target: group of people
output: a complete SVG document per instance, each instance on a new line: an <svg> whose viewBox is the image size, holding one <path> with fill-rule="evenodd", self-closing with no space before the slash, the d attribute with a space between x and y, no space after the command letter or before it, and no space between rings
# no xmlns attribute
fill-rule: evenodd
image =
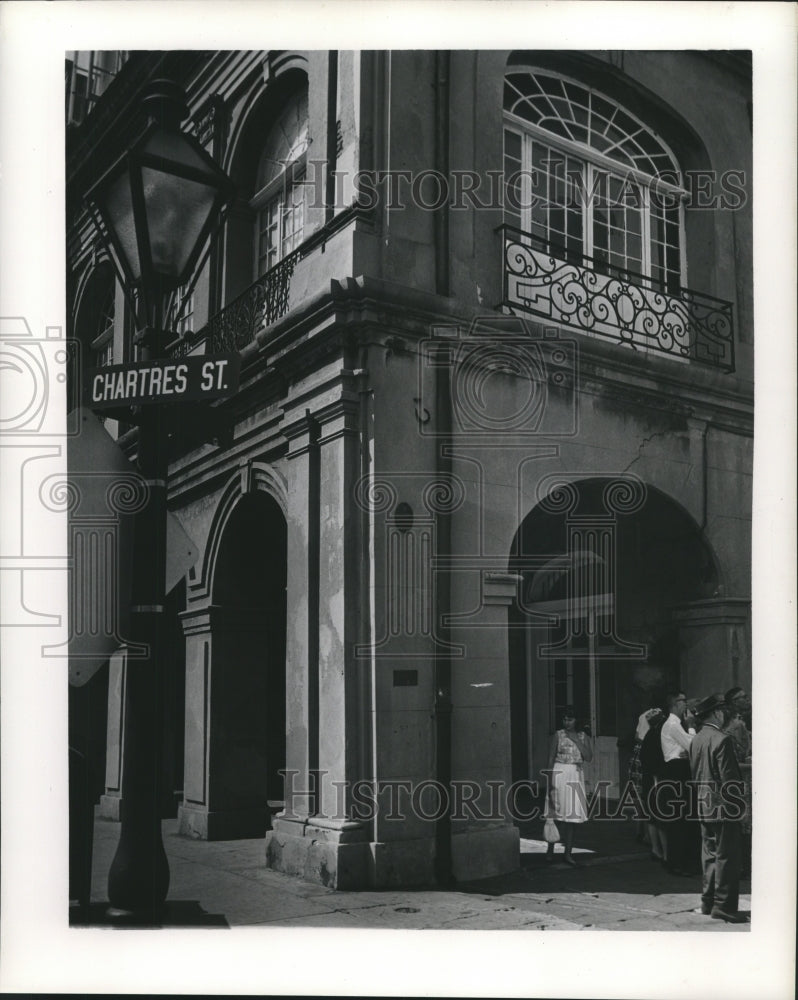
<svg viewBox="0 0 798 1000"><path fill-rule="evenodd" d="M750 704L744 691L737 686L724 693L715 693L689 706L684 692L675 692L668 696L666 710L651 707L639 716L628 774L644 813L639 836L649 842L651 857L675 875L702 875L701 913L728 922L744 922L748 917L738 911L740 877L750 871L751 817L751 759ZM588 819L582 766L593 759L591 736L578 726L573 707L565 709L561 727L551 738L547 772L548 788L545 816L555 821L564 847L563 861L576 867L572 854L575 828ZM555 843L548 843L546 862L554 861Z"/></svg>
<svg viewBox="0 0 798 1000"><path fill-rule="evenodd" d="M641 836L649 842L652 857L674 875L703 875L701 912L732 923L747 919L738 913L739 882L742 875L750 872L751 824L751 764L750 705L744 690L736 686L725 693L714 693L690 707L683 691L668 697L667 713L656 707L640 715L628 776L636 787L648 815Z"/></svg>

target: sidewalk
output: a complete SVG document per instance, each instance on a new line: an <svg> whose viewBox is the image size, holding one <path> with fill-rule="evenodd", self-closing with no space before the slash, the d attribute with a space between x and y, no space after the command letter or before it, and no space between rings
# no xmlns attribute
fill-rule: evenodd
<svg viewBox="0 0 798 1000"><path fill-rule="evenodd" d="M213 842L191 840L177 835L175 819L163 822L164 843L171 870L170 894L162 926L231 927L242 926L431 929L503 929L572 930L593 929L746 932L750 925L729 925L692 912L699 903L700 879L670 875L648 857L647 849L635 841L632 823L591 823L577 833L575 854L582 867L574 869L560 862L544 863L545 845L528 826L522 832L521 869L509 875L461 884L454 890L421 889L339 892L265 869L263 839ZM104 923L107 875L119 835L120 824L99 820L95 824L91 924ZM741 910L750 910L750 882L742 884Z"/></svg>

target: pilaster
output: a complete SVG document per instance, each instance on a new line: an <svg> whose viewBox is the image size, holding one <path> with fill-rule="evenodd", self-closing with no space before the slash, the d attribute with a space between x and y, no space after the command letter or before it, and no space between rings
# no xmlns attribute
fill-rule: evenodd
<svg viewBox="0 0 798 1000"><path fill-rule="evenodd" d="M452 821L452 874L456 880L488 877L517 870L520 856L519 832L505 812L505 793L511 782L511 758L510 733L506 721L509 717L508 636L508 612L516 596L519 578L516 574L482 570L480 613L469 629L453 629L452 638L463 644L465 655L452 662L452 780L470 784L471 804L454 809Z"/></svg>
<svg viewBox="0 0 798 1000"><path fill-rule="evenodd" d="M672 610L673 619L679 629L681 684L689 696L701 696L716 691L724 692L735 685L751 691L751 673L750 600L719 597L676 606Z"/></svg>
<svg viewBox="0 0 798 1000"><path fill-rule="evenodd" d="M352 818L352 784L361 777L358 749L364 718L358 698L357 662L354 654L359 622L359 520L352 494L358 471L359 405L357 396L343 391L341 397L288 427L289 453L288 603L294 620L288 636L289 686L287 700L287 767L292 779L286 781L285 808L274 820L266 839L266 862L269 867L338 888L363 887L370 882L370 850L368 826Z"/></svg>

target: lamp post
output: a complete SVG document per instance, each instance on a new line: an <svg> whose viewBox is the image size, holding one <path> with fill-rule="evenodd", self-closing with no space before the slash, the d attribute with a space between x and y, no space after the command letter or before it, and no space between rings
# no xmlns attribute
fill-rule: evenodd
<svg viewBox="0 0 798 1000"><path fill-rule="evenodd" d="M194 138L179 129L188 112L182 87L170 80L155 80L149 85L142 99L150 119L144 132L87 193L86 200L103 239L108 243L129 288L137 289L142 309L136 340L140 362L158 362L172 336L162 329L164 295L187 281L223 207L233 194L230 180ZM121 823L120 841L108 875L109 915L156 922L168 891L169 871L161 834L161 765L164 608L166 593L166 542L168 449L165 405L156 400L139 408L137 464L148 489L148 502L135 517L131 590L130 639L147 646L147 657L130 661L126 672Z"/></svg>

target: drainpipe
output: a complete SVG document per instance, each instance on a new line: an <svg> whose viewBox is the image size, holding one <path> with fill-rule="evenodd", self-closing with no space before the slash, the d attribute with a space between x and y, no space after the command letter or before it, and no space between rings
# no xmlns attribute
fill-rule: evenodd
<svg viewBox="0 0 798 1000"><path fill-rule="evenodd" d="M436 823L435 848L435 874L438 884L449 885L454 881L452 870L452 830L450 813L452 772L452 742L451 657L449 651L449 628L441 623L443 618L451 609L451 578L448 572L438 576L437 595L437 636L439 644L436 650L434 676L436 760L436 779L440 787L446 790L445 803L447 807ZM435 168L444 178L449 176L449 120L450 54L439 50L435 55ZM438 460L438 471L445 478L452 473L452 461L446 445L451 432L451 408L450 371L443 366L436 368L436 410L437 428L441 445ZM435 212L434 221L436 293L445 296L449 295L449 228L448 205L444 204ZM451 515L444 510L438 516L437 553L446 559L451 553Z"/></svg>
<svg viewBox="0 0 798 1000"><path fill-rule="evenodd" d="M708 449L707 442L709 426L709 422L704 422L702 430L702 518L700 532L701 536L705 538L708 519Z"/></svg>
<svg viewBox="0 0 798 1000"><path fill-rule="evenodd" d="M450 52L438 50L435 54L435 170L448 181L449 175L449 110L450 88ZM443 205L436 210L434 216L435 267L436 293L449 296L449 219L447 198Z"/></svg>
<svg viewBox="0 0 798 1000"><path fill-rule="evenodd" d="M327 116L327 138L326 159L327 163L325 191L325 223L330 223L334 217L336 209L335 198L336 194L335 173L337 165L337 116L338 94L338 51L330 50L328 57Z"/></svg>
<svg viewBox="0 0 798 1000"><path fill-rule="evenodd" d="M444 814L436 822L435 849L435 875L439 885L453 884L450 804L452 800L452 746L451 657L449 651L449 627L442 624L443 616L449 613L451 606L451 585L450 572L438 574L435 636L437 640L434 667L434 703L436 754L436 782L446 793ZM435 167L441 175L448 178L449 170L449 85L450 57L448 52L437 51L435 57ZM450 443L451 414L450 371L440 365L436 370L436 416L439 439L438 471L445 479L452 473L452 461L446 445ZM448 206L444 205L435 212L434 220L436 292L440 295L449 295L449 239ZM451 554L451 515L445 511L437 514L437 554L445 558Z"/></svg>
<svg viewBox="0 0 798 1000"><path fill-rule="evenodd" d="M445 791L444 803L446 808L436 822L435 841L435 875L438 885L449 885L453 884L450 806L452 802L452 723L450 629L443 619L451 610L451 573L447 571L437 574L436 595L434 677L434 708L436 763L436 780L439 787ZM444 366L438 366L435 375L436 416L439 446L438 471L446 479L453 469L449 447L451 440L451 408L450 371ZM437 535L436 554L443 560L451 555L451 514L445 510L437 513Z"/></svg>

